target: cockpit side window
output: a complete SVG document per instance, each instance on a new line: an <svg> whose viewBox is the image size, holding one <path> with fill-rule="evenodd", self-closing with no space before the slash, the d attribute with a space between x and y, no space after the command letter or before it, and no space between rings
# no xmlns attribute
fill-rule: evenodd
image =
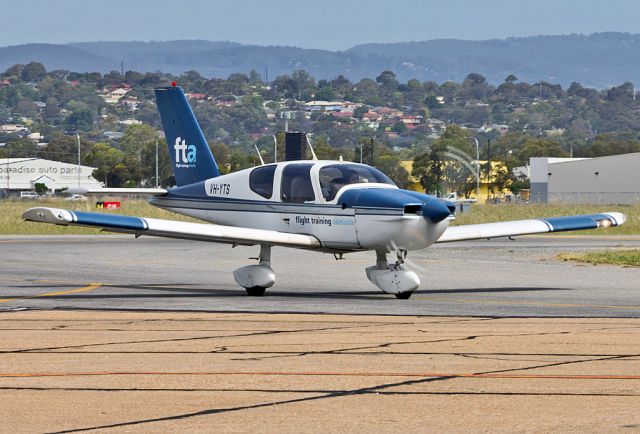
<svg viewBox="0 0 640 434"><path fill-rule="evenodd" d="M282 174L281 195L282 202L299 203L315 202L315 196L311 180L310 171L313 164L288 164L284 169Z"/></svg>
<svg viewBox="0 0 640 434"><path fill-rule="evenodd" d="M392 180L377 169L367 166L363 166L352 164L338 164L334 165L328 165L321 168L319 172L319 179L323 197L327 201L332 201L340 189L345 185L361 183L381 183L395 185Z"/></svg>
<svg viewBox="0 0 640 434"><path fill-rule="evenodd" d="M254 192L265 198L269 199L272 197L273 191L274 176L276 168L276 165L270 165L268 166L258 167L251 172L249 180L250 189Z"/></svg>

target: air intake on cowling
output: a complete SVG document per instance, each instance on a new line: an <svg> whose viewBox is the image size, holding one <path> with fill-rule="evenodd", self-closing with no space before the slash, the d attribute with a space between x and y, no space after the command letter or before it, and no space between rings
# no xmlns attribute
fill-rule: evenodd
<svg viewBox="0 0 640 434"><path fill-rule="evenodd" d="M308 144L307 140L306 133L298 132L285 132L285 161L303 160L307 160L307 152L306 152Z"/></svg>

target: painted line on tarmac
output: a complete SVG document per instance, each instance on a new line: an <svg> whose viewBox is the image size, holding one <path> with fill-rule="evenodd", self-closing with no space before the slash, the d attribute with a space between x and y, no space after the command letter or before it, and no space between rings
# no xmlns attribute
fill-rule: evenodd
<svg viewBox="0 0 640 434"><path fill-rule="evenodd" d="M412 298L422 300L443 302L460 303L496 304L511 305L537 306L550 307L577 307L597 309L621 309L640 310L640 306L608 305L593 305L564 303L545 303L539 302L517 301L485 300L461 299L436 298L425 296L415 296Z"/></svg>
<svg viewBox="0 0 640 434"><path fill-rule="evenodd" d="M27 296L19 297L4 299L0 299L0 303L10 302L19 300L32 299L43 297L63 295L84 292L91 291L101 287L103 285L100 283L92 283L88 285L80 288L69 290L52 292Z"/></svg>
<svg viewBox="0 0 640 434"><path fill-rule="evenodd" d="M640 380L640 375L598 375L527 374L500 374L478 373L446 373L426 372L422 373L396 372L311 372L307 371L295 372L260 371L214 371L194 372L190 371L178 372L131 371L95 372L71 372L18 373L0 373L0 378L62 377L97 376L173 376L177 375L194 376L224 376L228 375L261 376L334 376L357 377L416 377L439 378L474 378L507 379L554 379L577 380Z"/></svg>

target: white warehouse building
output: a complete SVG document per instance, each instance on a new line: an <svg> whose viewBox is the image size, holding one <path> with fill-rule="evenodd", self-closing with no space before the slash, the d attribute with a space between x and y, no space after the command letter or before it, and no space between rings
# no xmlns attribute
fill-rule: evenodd
<svg viewBox="0 0 640 434"><path fill-rule="evenodd" d="M640 204L640 153L631 153L594 158L550 158L546 157L530 159L530 198L532 202L543 203L613 204Z"/></svg>
<svg viewBox="0 0 640 434"><path fill-rule="evenodd" d="M0 190L4 190L12 194L16 194L21 191L33 190L36 183L44 183L49 190L53 192L70 187L99 188L103 185L92 176L93 167L72 164L36 158L5 158L0 160Z"/></svg>

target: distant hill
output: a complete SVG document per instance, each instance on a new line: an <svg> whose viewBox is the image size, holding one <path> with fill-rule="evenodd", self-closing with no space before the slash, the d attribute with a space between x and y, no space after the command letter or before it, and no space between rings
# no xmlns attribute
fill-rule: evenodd
<svg viewBox="0 0 640 434"><path fill-rule="evenodd" d="M589 35L544 36L476 41L447 39L418 42L367 44L356 46L344 51L332 51L280 46L243 45L238 43L195 40L156 42L88 42L63 45L31 44L0 48L0 70L4 70L16 63L42 62L48 70L59 69L106 72L119 69L122 61L126 70L170 72L176 74L189 70L196 70L206 77L225 77L236 72L248 73L253 68L262 74L268 68L270 79L283 74L289 74L297 69L304 69L317 79L335 77L341 73L353 80L376 77L384 70L392 70L402 82L414 77L422 81L433 80L440 83L447 80L462 81L469 72L481 73L493 84L500 84L510 73L522 81L535 82L543 80L566 86L574 80L584 85L600 88L608 87L628 81L640 83L640 35L624 33L599 33Z"/></svg>
<svg viewBox="0 0 640 434"><path fill-rule="evenodd" d="M43 44L27 44L7 47L0 47L0 71L4 71L15 64L24 64L34 61L38 61L44 64L47 70L54 70L61 69L72 70L80 72L89 71L107 71L112 69L116 69L118 64L108 58L67 45Z"/></svg>

